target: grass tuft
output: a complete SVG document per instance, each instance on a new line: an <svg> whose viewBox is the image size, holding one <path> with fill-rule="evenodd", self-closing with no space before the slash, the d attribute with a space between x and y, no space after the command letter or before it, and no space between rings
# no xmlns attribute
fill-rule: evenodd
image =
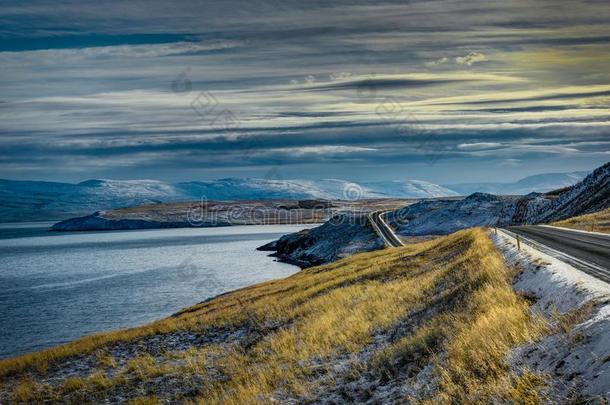
<svg viewBox="0 0 610 405"><path fill-rule="evenodd" d="M64 393L71 393L82 389L86 387L87 384L86 381L81 378L77 377L73 377L65 380L62 385L61 392Z"/></svg>
<svg viewBox="0 0 610 405"><path fill-rule="evenodd" d="M21 379L13 390L11 396L11 400L15 403L36 404L44 402L45 398L43 394L44 389L41 385L30 378L26 377Z"/></svg>

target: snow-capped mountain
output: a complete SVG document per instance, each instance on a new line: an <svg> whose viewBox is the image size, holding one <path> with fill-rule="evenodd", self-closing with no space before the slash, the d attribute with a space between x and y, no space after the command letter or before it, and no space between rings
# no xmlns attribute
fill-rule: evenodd
<svg viewBox="0 0 610 405"><path fill-rule="evenodd" d="M525 195L534 192L538 192L542 193L570 186L582 180L590 172L582 171L577 172L540 174L529 176L512 183L491 182L477 183L465 183L446 185L446 187L457 192L461 195L469 195L473 193L478 192L501 195Z"/></svg>
<svg viewBox="0 0 610 405"><path fill-rule="evenodd" d="M197 199L204 198L210 200L244 200L267 199L306 199L310 198L327 199L338 199L343 198L342 192L351 183L343 180L322 180L318 181L302 180L243 179L235 178L228 178L218 180L180 183L176 185L184 194ZM370 191L363 189L363 194L367 197L374 197Z"/></svg>
<svg viewBox="0 0 610 405"><path fill-rule="evenodd" d="M457 195L453 191L438 185L422 181L410 180L391 182L373 182L358 184L341 179L302 180L247 179L228 178L218 180L175 183L175 184L152 180L89 180L76 184L48 182L0 180L0 221L19 221L53 219L58 219L90 213L94 211L152 203L206 200L306 199L351 199L392 197L405 198L439 197Z"/></svg>
<svg viewBox="0 0 610 405"><path fill-rule="evenodd" d="M386 197L403 196L407 196L410 198L421 198L438 197L457 196L459 195L455 190L435 184L424 181L416 180L408 180L404 181L397 180L393 181L384 181L367 183L363 183L362 185L375 191Z"/></svg>
<svg viewBox="0 0 610 405"><path fill-rule="evenodd" d="M338 179L306 180L239 179L230 178L211 181L180 183L175 186L187 195L199 197L205 196L209 200L238 200L284 198L305 199L309 198L320 199L346 199L394 197L403 198L425 198L451 196L457 195L454 191L435 184L423 181L411 180L384 182L367 182L359 183Z"/></svg>
<svg viewBox="0 0 610 405"><path fill-rule="evenodd" d="M470 194L475 191L508 195L522 195L534 191L542 192L573 185L585 176L582 172L537 175L527 177L515 183L486 183L445 186L417 180L404 180L355 183L340 179L302 180L225 178L217 180L170 183L153 180L89 180L76 184L52 182L0 180L0 222L54 219L60 219L87 214L100 210L154 203L206 200L308 199L326 199L397 198L421 198L444 197Z"/></svg>

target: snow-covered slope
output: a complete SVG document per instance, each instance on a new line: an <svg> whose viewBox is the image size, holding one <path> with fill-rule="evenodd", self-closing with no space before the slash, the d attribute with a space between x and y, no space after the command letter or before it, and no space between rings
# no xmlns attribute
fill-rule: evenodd
<svg viewBox="0 0 610 405"><path fill-rule="evenodd" d="M590 403L606 403L603 398L610 395L610 369L608 362L610 355L610 285L576 269L552 256L524 244L518 250L516 240L502 232L489 235L504 257L509 267L519 269L513 285L515 290L524 296L532 298L531 311L549 320L551 324L559 319L565 320L570 319L566 326L559 328L554 332L514 349L508 357L508 366L518 372L537 372L548 377L545 381L545 403L553 404L578 402L569 399L572 392L580 392L580 398L591 398Z"/></svg>
<svg viewBox="0 0 610 405"><path fill-rule="evenodd" d="M537 222L545 222L561 220L574 216L596 212L610 207L610 162L609 162L595 170L581 181L559 195L550 208L539 213L535 220Z"/></svg>
<svg viewBox="0 0 610 405"><path fill-rule="evenodd" d="M205 196L209 199L231 199L235 200L248 199L290 198L301 199L305 198L326 199L346 199L391 197L404 198L425 198L451 196L456 196L457 192L429 182L414 180L356 183L339 179L305 180L238 179L229 178L211 181L180 183L176 186L189 195Z"/></svg>
<svg viewBox="0 0 610 405"><path fill-rule="evenodd" d="M350 183L342 180L323 180L319 181L299 180L287 180L226 178L218 180L194 182L180 183L176 186L185 194L197 198L205 198L209 200L243 200L284 198L295 199L315 198L324 199L336 199L343 198L342 191ZM367 191L366 196L372 196Z"/></svg>
<svg viewBox="0 0 610 405"><path fill-rule="evenodd" d="M442 235L451 233L464 228L483 226L502 226L516 224L531 223L538 213L551 205L551 201L540 194L532 194L522 197L503 196L481 193L475 193L462 200L453 201L447 200L431 200L419 202L388 214L387 219L399 234L407 236L432 235Z"/></svg>
<svg viewBox="0 0 610 405"><path fill-rule="evenodd" d="M384 196L394 197L417 198L443 197L452 196L457 196L460 194L449 188L425 181L413 180L407 180L403 181L399 180L387 181L363 183L362 186L372 190Z"/></svg>
<svg viewBox="0 0 610 405"><path fill-rule="evenodd" d="M218 180L194 182L186 182L174 184L151 180L90 180L76 184L44 182L0 180L0 221L19 221L53 219L58 219L87 214L102 210L151 203L208 200L306 199L351 199L392 197L411 198L450 196L457 195L453 191L434 184L421 181L410 180L390 182L368 183L360 185L341 179L303 180L244 179L227 178Z"/></svg>
<svg viewBox="0 0 610 405"><path fill-rule="evenodd" d="M523 196L500 196L483 193L475 193L462 200L453 200L421 201L388 214L388 220L396 229L399 234L411 236L418 235L439 235L451 233L464 228L480 226L505 226L510 225L544 223L601 210L610 207L610 162L594 171L579 182L566 190L554 195L533 193Z"/></svg>
<svg viewBox="0 0 610 405"><path fill-rule="evenodd" d="M583 179L590 172L570 172L568 173L551 173L534 175L526 177L516 182L508 183L493 182L481 183L465 183L446 185L446 187L457 192L461 195L469 195L476 192L504 195L525 195L534 192L546 192L570 186L575 184Z"/></svg>

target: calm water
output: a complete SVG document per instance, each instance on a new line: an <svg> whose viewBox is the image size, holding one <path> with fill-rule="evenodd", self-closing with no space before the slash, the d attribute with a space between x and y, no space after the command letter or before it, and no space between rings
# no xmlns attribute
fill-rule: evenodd
<svg viewBox="0 0 610 405"><path fill-rule="evenodd" d="M238 226L234 227L104 232L82 232L66 234L47 231L49 224L44 223L0 224L0 358L7 357L59 344L90 333L138 325L170 315L180 309L221 293L255 283L286 276L298 271L297 267L277 262L255 248L280 236L307 227L300 225Z"/></svg>

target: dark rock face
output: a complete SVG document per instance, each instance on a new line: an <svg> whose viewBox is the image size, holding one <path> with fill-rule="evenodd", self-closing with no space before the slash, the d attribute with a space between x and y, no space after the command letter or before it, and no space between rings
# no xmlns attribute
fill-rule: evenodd
<svg viewBox="0 0 610 405"><path fill-rule="evenodd" d="M273 255L283 261L295 264L303 268L328 263L359 252L376 250L384 247L384 242L374 231L365 215L339 214L332 218L321 226L286 235L277 240L258 248L259 250L276 251Z"/></svg>

